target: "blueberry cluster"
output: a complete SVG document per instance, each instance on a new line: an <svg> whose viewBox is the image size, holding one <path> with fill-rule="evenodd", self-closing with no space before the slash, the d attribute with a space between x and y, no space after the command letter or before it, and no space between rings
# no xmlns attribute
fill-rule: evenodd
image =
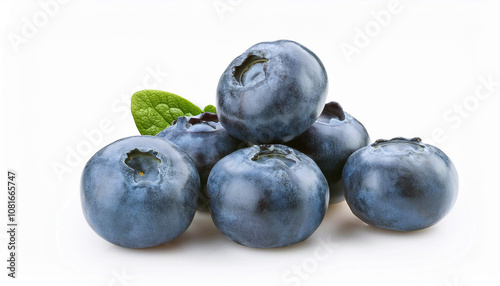
<svg viewBox="0 0 500 286"><path fill-rule="evenodd" d="M133 136L116 141L97 152L86 164L81 178L81 201L85 218L96 233L111 243L128 248L145 248L165 243L181 235L191 223L196 211L209 211L216 226L226 237L242 245L259 248L282 247L308 239L322 222L329 205L345 200L355 215L366 223L379 228L402 231L419 230L435 224L449 212L456 199L458 188L458 173L449 158L438 148L421 142L420 138L379 140L372 144L364 126L335 102L326 103L328 81L325 69L319 58L307 48L293 41L282 40L256 44L233 60L221 76L217 89L217 114L207 112L191 117L181 116L169 127L154 136Z"/></svg>

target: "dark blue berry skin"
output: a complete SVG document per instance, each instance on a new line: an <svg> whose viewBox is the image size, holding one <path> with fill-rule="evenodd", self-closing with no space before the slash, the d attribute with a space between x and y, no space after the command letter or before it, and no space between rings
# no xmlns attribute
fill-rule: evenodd
<svg viewBox="0 0 500 286"><path fill-rule="evenodd" d="M313 159L320 168L328 181L330 193L330 203L337 203L344 200L344 193L342 181L342 170L349 156L357 150L368 145L370 141L369 135L363 125L357 120L349 114L343 111L342 107L336 102L331 102L326 104L322 113L315 123L299 136L285 144L304 153Z"/></svg>
<svg viewBox="0 0 500 286"><path fill-rule="evenodd" d="M434 146L422 143L420 138L407 139L401 138L395 138L391 140L378 140L373 144L357 151L348 159L343 172L343 178L346 200L353 213L367 224L378 228L401 231L412 231L426 228L435 224L443 218L451 209L455 202L458 191L458 174L453 164L446 154Z"/></svg>
<svg viewBox="0 0 500 286"><path fill-rule="evenodd" d="M160 132L156 136L166 139L178 146L190 156L193 160L200 176L201 187L197 205L198 210L208 210L208 204L206 190L206 183L210 172L212 168L220 159L229 154L246 145L246 144L230 136L219 122L216 114L207 112L193 117L178 117L174 124Z"/></svg>
<svg viewBox="0 0 500 286"><path fill-rule="evenodd" d="M308 157L302 153L284 145L257 145L247 148L241 149L225 157L216 164L209 175L208 186L209 205L213 221L219 230L228 238L242 245L258 248L270 248L287 246L305 240L314 232L323 219L328 206L329 195L327 181L318 166Z"/></svg>
<svg viewBox="0 0 500 286"><path fill-rule="evenodd" d="M96 233L106 240L116 245L128 248L144 248L159 245L172 240L182 234L189 226L196 211L196 203L200 186L199 176L195 166L190 157L174 144L160 138L152 136L133 136L122 139L110 144L99 151L86 163L81 179L81 202L84 215L88 223Z"/></svg>
<svg viewBox="0 0 500 286"><path fill-rule="evenodd" d="M305 47L295 42L286 40L258 43L233 60L222 75L217 88L217 111L220 121L232 136L249 143L255 144L287 142L302 133L311 126L320 114L326 100L328 85L327 75L324 66L316 55Z"/></svg>

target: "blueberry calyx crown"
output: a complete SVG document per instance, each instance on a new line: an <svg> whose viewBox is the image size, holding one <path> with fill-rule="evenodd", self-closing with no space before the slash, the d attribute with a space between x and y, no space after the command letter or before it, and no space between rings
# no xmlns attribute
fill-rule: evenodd
<svg viewBox="0 0 500 286"><path fill-rule="evenodd" d="M317 120L319 122L328 124L329 123L333 120L345 121L345 113L342 107L338 102L332 101L326 104L325 104L324 108Z"/></svg>
<svg viewBox="0 0 500 286"><path fill-rule="evenodd" d="M373 144L369 145L375 150L384 150L381 152L388 153L413 152L422 152L426 149L426 145L422 143L421 138L415 137L410 139L402 137L396 137L389 140L381 139L376 140Z"/></svg>
<svg viewBox="0 0 500 286"><path fill-rule="evenodd" d="M137 148L127 153L127 157L125 160L125 164L134 171L134 180L136 183L145 182L150 182L154 183L159 181L159 165L161 164L161 160L157 157L158 153L152 150L144 152L140 151Z"/></svg>
<svg viewBox="0 0 500 286"><path fill-rule="evenodd" d="M257 145L258 150L251 159L257 163L263 164L270 160L276 160L281 162L290 168L299 162L299 160L292 151L288 148L284 148L283 146L270 144L264 144L262 145Z"/></svg>
<svg viewBox="0 0 500 286"><path fill-rule="evenodd" d="M371 144L372 147L376 147L376 146L384 143L403 142L413 143L413 144L417 143L417 144L422 142L421 138L419 137L414 137L410 139L402 137L395 137L389 140L385 139L379 139L375 141L375 142Z"/></svg>
<svg viewBox="0 0 500 286"><path fill-rule="evenodd" d="M233 75L236 80L240 85L245 86L255 81L256 82L263 80L266 76L264 66L268 59L261 55L250 54L240 65L233 68Z"/></svg>
<svg viewBox="0 0 500 286"><path fill-rule="evenodd" d="M173 125L178 125L187 129L191 128L194 125L202 124L210 127L217 130L216 123L219 123L218 116L214 113L206 112L199 115L192 117L189 118L182 116L173 121Z"/></svg>

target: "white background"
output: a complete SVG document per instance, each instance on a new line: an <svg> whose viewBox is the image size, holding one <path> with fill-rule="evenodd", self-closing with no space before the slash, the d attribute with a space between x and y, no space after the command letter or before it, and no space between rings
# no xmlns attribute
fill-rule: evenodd
<svg viewBox="0 0 500 286"><path fill-rule="evenodd" d="M500 274L498 270L500 201L498 141L500 82L500 1L424 1L418 2L362 1L252 1L248 0L168 1L10 1L2 0L0 6L1 174L0 221L7 223L6 192L6 170L12 169L18 172L19 249L17 281L6 277L7 238L5 230L0 233L0 285L37 285L43 281L54 285L173 285L184 284L245 285L317 285L321 282L336 285L500 285ZM331 206L323 223L310 239L296 246L269 250L252 249L235 244L218 233L208 215L198 215L186 233L166 245L144 250L128 250L111 245L93 233L82 215L79 198L79 180L84 163L100 148L122 137L139 134L129 111L130 96L137 90L152 88L175 92L201 106L215 103L215 92L219 77L232 59L257 42L278 39L293 39L310 48L321 58L327 70L330 83L328 100L339 101L346 110L365 125L372 139L420 136L445 151L455 163L460 175L459 197L453 210L438 224L426 230L410 233L383 231L366 226L355 217L344 203Z"/></svg>

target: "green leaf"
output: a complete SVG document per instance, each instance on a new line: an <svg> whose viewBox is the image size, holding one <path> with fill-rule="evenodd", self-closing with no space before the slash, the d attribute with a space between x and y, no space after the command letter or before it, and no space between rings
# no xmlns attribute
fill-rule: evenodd
<svg viewBox="0 0 500 286"><path fill-rule="evenodd" d="M133 94L131 101L131 112L139 132L143 135L155 135L164 129L172 125L172 123L178 116L193 116L202 113L201 109L189 101L175 94L163 91L155 90L143 90Z"/></svg>
<svg viewBox="0 0 500 286"><path fill-rule="evenodd" d="M216 113L216 107L212 105L208 105L204 108L203 112L207 112Z"/></svg>

